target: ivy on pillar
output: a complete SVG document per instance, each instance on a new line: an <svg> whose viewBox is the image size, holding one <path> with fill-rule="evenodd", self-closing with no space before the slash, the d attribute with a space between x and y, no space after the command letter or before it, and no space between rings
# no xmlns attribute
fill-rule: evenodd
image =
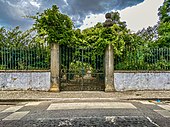
<svg viewBox="0 0 170 127"><path fill-rule="evenodd" d="M55 43L51 43L51 82L50 91L53 92L58 92L60 91L59 86L60 81L59 76L60 69L59 56L59 44Z"/></svg>
<svg viewBox="0 0 170 127"><path fill-rule="evenodd" d="M114 82L114 52L112 44L108 44L107 48L106 46L105 55L105 92L111 92L115 91ZM105 14L106 20L104 24L104 27L111 27L113 24L113 22L111 18L111 13L107 13L106 16Z"/></svg>

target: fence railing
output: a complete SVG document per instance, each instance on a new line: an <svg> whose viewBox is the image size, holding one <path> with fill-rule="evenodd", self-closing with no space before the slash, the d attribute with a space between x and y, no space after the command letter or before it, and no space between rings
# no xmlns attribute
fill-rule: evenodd
<svg viewBox="0 0 170 127"><path fill-rule="evenodd" d="M115 56L115 70L170 70L170 48L156 48L138 49L126 48L122 54L118 56Z"/></svg>
<svg viewBox="0 0 170 127"><path fill-rule="evenodd" d="M115 70L170 70L170 48L153 48L139 49L127 48L121 53L123 54L115 55L114 62L114 66ZM48 46L44 46L38 45L40 46L26 47L16 48L12 48L0 47L0 70L49 70L50 68L50 49ZM91 65L92 64L97 70L98 65L103 63L104 64L103 59L102 57L95 57L94 56L95 60L92 59L92 50L86 49L88 50L81 50L81 49L76 52L75 48L71 49L66 49L63 47L61 47L61 52L63 52L61 58L61 63L65 65L66 67L69 66L68 61L72 59L80 61L86 62ZM105 65L100 65L100 66L104 66ZM101 61L100 63L98 62Z"/></svg>
<svg viewBox="0 0 170 127"><path fill-rule="evenodd" d="M0 47L0 70L49 70L50 68L50 52L49 47L39 45L37 46L30 47L12 48Z"/></svg>

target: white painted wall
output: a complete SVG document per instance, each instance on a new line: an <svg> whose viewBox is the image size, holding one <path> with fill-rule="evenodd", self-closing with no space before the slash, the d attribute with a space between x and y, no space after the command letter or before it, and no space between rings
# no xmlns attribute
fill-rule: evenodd
<svg viewBox="0 0 170 127"><path fill-rule="evenodd" d="M158 73L133 73L120 73L116 72L114 75L114 77L115 87L117 91L136 90L170 90L170 73L166 72L162 73L158 72ZM34 90L39 90L48 91L50 88L50 72L0 72L0 90L27 90L29 89Z"/></svg>
<svg viewBox="0 0 170 127"><path fill-rule="evenodd" d="M115 73L114 76L115 80L114 81L116 90L118 91L133 90L170 90L170 73L157 73L153 72L155 73Z"/></svg>
<svg viewBox="0 0 170 127"><path fill-rule="evenodd" d="M2 73L1 71L0 76L0 90L29 90L27 89L35 90L39 90L48 91L50 87L50 72L4 72Z"/></svg>

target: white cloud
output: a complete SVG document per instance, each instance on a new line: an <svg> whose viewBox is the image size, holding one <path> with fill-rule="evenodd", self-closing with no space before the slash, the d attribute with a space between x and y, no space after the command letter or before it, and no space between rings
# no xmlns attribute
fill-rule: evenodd
<svg viewBox="0 0 170 127"><path fill-rule="evenodd" d="M144 2L132 7L129 7L123 10L119 11L121 18L122 21L126 21L127 25L127 27L133 31L137 31L142 29L143 28L147 28L149 26L153 26L158 23L159 18L157 14L158 14L158 8L162 5L164 0L145 0ZM99 14L97 15L91 14L87 16L86 17L84 21L83 20L83 25L79 28L83 30L83 29L88 28L93 26L98 22L104 22L105 20L105 14Z"/></svg>
<svg viewBox="0 0 170 127"><path fill-rule="evenodd" d="M86 17L84 21L83 20L83 25L79 28L82 30L86 28L92 27L98 23L99 22L104 22L105 20L105 15L103 14L99 14L93 15L95 14L91 14L87 16Z"/></svg>
<svg viewBox="0 0 170 127"><path fill-rule="evenodd" d="M153 26L157 23L159 19L158 14L158 8L162 5L164 0L145 0L143 3L139 4L138 5L133 7L129 7L121 11L120 12L121 20L122 20L126 21L128 28L129 28L134 31L137 31L143 28L145 28L149 26Z"/></svg>
<svg viewBox="0 0 170 127"><path fill-rule="evenodd" d="M67 0L64 0L64 1L66 4L67 6L68 4Z"/></svg>
<svg viewBox="0 0 170 127"><path fill-rule="evenodd" d="M31 4L36 7L39 8L40 8L40 5L42 5L35 0L31 0L30 3Z"/></svg>

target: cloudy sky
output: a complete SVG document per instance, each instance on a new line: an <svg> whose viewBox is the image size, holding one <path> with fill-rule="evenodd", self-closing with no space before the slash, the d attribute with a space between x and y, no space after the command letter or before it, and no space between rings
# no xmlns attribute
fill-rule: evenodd
<svg viewBox="0 0 170 127"><path fill-rule="evenodd" d="M114 11L116 10L120 12L121 20L126 21L128 26L131 30L136 31L143 28L144 27L152 26L156 24L158 20L157 11L158 9L162 4L164 0L0 0L0 26L4 26L7 28L12 28L16 26L20 26L23 30L29 29L33 23L33 21L29 19L24 18L25 15L34 15L38 12L42 12L45 9L49 8L54 4L56 4L59 8L61 12L66 14L70 16L72 19L74 23L75 27L83 29L94 25L98 22L104 22L105 18L104 19L104 14L107 12Z"/></svg>

